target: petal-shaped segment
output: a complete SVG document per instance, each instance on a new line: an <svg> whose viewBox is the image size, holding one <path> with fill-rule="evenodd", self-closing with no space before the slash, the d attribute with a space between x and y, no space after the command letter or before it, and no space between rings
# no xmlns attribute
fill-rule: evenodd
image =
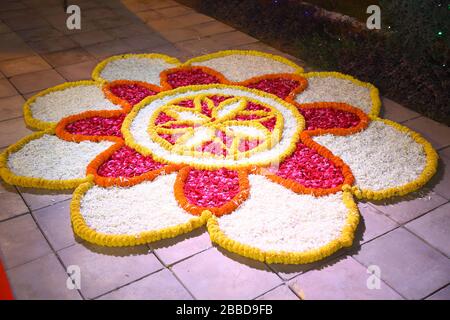
<svg viewBox="0 0 450 320"><path fill-rule="evenodd" d="M87 111L104 110L121 110L122 106L114 104L106 98L102 90L101 85L92 81L80 81L76 82L71 82L56 86L43 91L34 96L27 101L24 107L24 115L26 123L33 128L42 129L47 129L55 126L57 122L66 117Z"/></svg>
<svg viewBox="0 0 450 320"><path fill-rule="evenodd" d="M127 54L110 57L104 60L97 65L93 72L92 76L94 80L104 81L125 80L130 80L141 81L156 85L160 85L160 74L163 70L177 66L180 62L175 58L160 54Z"/></svg>
<svg viewBox="0 0 450 320"><path fill-rule="evenodd" d="M89 141L84 141L79 143L62 140L48 132L40 132L27 137L8 148L2 156L1 163L1 175L4 180L12 184L27 187L33 187L53 189L66 189L73 188L83 182L87 181L86 174L86 169L90 161L113 144L112 142L104 141L97 143Z"/></svg>
<svg viewBox="0 0 450 320"><path fill-rule="evenodd" d="M198 215L207 210L218 216L229 213L237 208L241 203L247 199L249 190L248 185L247 173L244 171L237 171L229 170L224 168L216 170L199 170L188 167L184 167L179 173L175 185L175 196L180 206L190 213Z"/></svg>
<svg viewBox="0 0 450 320"><path fill-rule="evenodd" d="M250 258L271 263L282 263L293 264L308 263L325 258L339 249L351 245L359 219L358 209L349 192L340 192L321 197L316 197L312 195L298 194L271 181L262 176L250 175L250 197L230 215L226 215L219 218L214 217L208 221L208 228L212 241L228 250Z"/></svg>
<svg viewBox="0 0 450 320"><path fill-rule="evenodd" d="M343 185L351 185L353 182L353 176L346 164L340 159L336 157L327 150L314 142L305 132L301 136L302 142L298 143L295 151L280 163L267 169L260 169L258 172L264 175L268 178L298 193L305 193L317 195L317 196L326 194L335 193L341 190Z"/></svg>
<svg viewBox="0 0 450 320"><path fill-rule="evenodd" d="M437 157L436 153L429 143L419 135L404 127L391 121L375 118L369 125L367 129L356 134L347 136L323 135L313 137L314 141L327 148L349 165L355 177L356 186L352 189L359 198L380 199L398 195L403 195L416 190L427 182L435 172L437 164Z"/></svg>
<svg viewBox="0 0 450 320"><path fill-rule="evenodd" d="M66 117L59 122L55 130L57 136L62 139L69 141L77 141L89 140L97 142L104 140L115 141L122 141L121 127L126 115L123 111L88 111L77 115Z"/></svg>
<svg viewBox="0 0 450 320"><path fill-rule="evenodd" d="M121 80L117 80L108 83L104 85L103 90L105 94L110 100L116 104L122 105L126 111L130 111L133 106L141 101L145 98L156 94L161 91L161 87L144 82L139 81Z"/></svg>
<svg viewBox="0 0 450 320"><path fill-rule="evenodd" d="M131 246L173 237L188 232L205 224L211 213L206 212L199 217L191 215L178 206L173 193L173 186L177 174L161 175L153 181L148 181L129 187L106 187L96 186L92 183L87 183L79 186L75 192L71 205L71 219L75 233L83 239L96 244L107 246Z"/></svg>
<svg viewBox="0 0 450 320"><path fill-rule="evenodd" d="M162 87L167 90L173 89L184 86L195 85L204 85L208 84L221 83L225 84L229 83L222 74L212 69L205 67L201 67L183 66L181 67L174 68L167 70L165 70L160 74Z"/></svg>
<svg viewBox="0 0 450 320"><path fill-rule="evenodd" d="M302 73L303 69L291 61L283 57L269 54L257 51L233 50L226 50L194 58L186 62L185 65L202 66L208 67L217 71L224 75L229 81L240 82L253 77L261 76L266 74L281 73Z"/></svg>
<svg viewBox="0 0 450 320"><path fill-rule="evenodd" d="M295 74L289 74L270 74L245 80L240 84L242 85L251 88L260 90L276 95L282 99L286 99L291 100L298 94L303 91L306 87L308 82L305 78L299 75Z"/></svg>
<svg viewBox="0 0 450 320"><path fill-rule="evenodd" d="M350 76L336 72L314 72L304 74L308 81L308 85L306 89L295 97L295 101L299 103L324 102L342 102L361 109L364 112L376 117L379 113L381 104L378 91L372 84L360 81Z"/></svg>

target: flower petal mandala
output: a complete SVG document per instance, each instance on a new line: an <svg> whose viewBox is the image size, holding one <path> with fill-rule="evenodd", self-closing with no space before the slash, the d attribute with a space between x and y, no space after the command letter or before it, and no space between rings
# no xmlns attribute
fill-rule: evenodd
<svg viewBox="0 0 450 320"><path fill-rule="evenodd" d="M228 250L250 258L271 263L309 263L323 258L343 247L350 246L353 240L353 235L359 220L358 209L349 192L341 192L321 197L296 193L272 182L263 176L250 175L250 197L230 215L226 215L219 218L213 218L208 221L208 228L212 241Z"/></svg>
<svg viewBox="0 0 450 320"><path fill-rule="evenodd" d="M173 186L177 174L161 175L153 181L148 181L129 187L106 187L96 186L90 182L81 185L76 189L71 205L71 218L74 232L83 239L96 244L107 246L128 246L137 245L172 237L189 232L205 224L211 214L207 212L198 217L185 212L177 203L173 194Z"/></svg>

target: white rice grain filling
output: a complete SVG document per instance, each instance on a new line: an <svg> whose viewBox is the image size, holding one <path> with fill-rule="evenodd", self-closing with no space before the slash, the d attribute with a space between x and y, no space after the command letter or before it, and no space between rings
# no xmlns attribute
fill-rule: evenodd
<svg viewBox="0 0 450 320"><path fill-rule="evenodd" d="M161 71L175 66L177 65L168 63L162 59L154 59L133 57L131 58L118 59L109 62L100 73L100 76L104 79L109 81L118 80L133 80L142 81L157 85L160 85L160 79L159 75Z"/></svg>
<svg viewBox="0 0 450 320"><path fill-rule="evenodd" d="M372 103L369 89L365 87L357 85L349 80L332 77L307 77L308 85L306 90L296 96L295 101L299 103L324 102L341 102L346 103L361 109L368 114L372 108Z"/></svg>
<svg viewBox="0 0 450 320"><path fill-rule="evenodd" d="M114 187L106 188L95 186L87 191L81 202L81 213L87 224L98 232L110 234L125 234L134 235L146 231L157 230L185 223L196 217L186 212L177 205L173 192L176 175L177 174L164 175L159 177L153 181L149 181L130 187Z"/></svg>
<svg viewBox="0 0 450 320"><path fill-rule="evenodd" d="M99 154L109 147L114 143L105 141L98 143L88 141L84 141L79 143L64 141L55 136L46 134L39 138L31 141L18 151L10 155L8 159L8 166L14 174L21 176L40 178L51 180L66 180L86 177L86 166Z"/></svg>
<svg viewBox="0 0 450 320"><path fill-rule="evenodd" d="M424 169L426 164L426 155L422 145L418 144L415 140L408 135L380 121L372 121L367 129L357 134L346 136L339 136L329 135L317 136L312 139L330 150L337 156L341 158L351 169L356 180L356 185L363 189L382 190L388 188L401 186L418 178Z"/></svg>
<svg viewBox="0 0 450 320"><path fill-rule="evenodd" d="M42 121L51 122L57 122L65 117L87 111L94 110L121 110L120 106L115 105L105 98L101 88L95 85L80 85L49 93L43 96L37 97L35 101L30 105L33 117Z"/></svg>
<svg viewBox="0 0 450 320"><path fill-rule="evenodd" d="M266 74L281 73L292 73L297 72L295 68L285 63L262 56L252 55L231 54L226 56L221 57L199 62L193 62L192 65L197 66L205 66L213 69L223 74L228 79L232 81L243 81L250 78Z"/></svg>
<svg viewBox="0 0 450 320"><path fill-rule="evenodd" d="M262 176L250 175L250 197L234 212L219 218L219 227L228 237L241 243L267 251L272 250L279 251L300 252L318 248L339 237L346 221L348 210L342 200L342 192L322 197L315 197L310 195L298 194L278 184L272 182Z"/></svg>

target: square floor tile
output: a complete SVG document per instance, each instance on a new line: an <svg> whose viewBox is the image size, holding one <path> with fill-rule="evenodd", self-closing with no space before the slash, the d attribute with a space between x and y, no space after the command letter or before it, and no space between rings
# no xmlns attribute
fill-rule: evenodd
<svg viewBox="0 0 450 320"><path fill-rule="evenodd" d="M271 271L265 264L223 251L214 247L174 265L172 269L176 275L194 296L196 299L253 299L281 283L279 277Z"/></svg>
<svg viewBox="0 0 450 320"><path fill-rule="evenodd" d="M7 271L8 272L9 281L16 299L21 300L43 299L60 300L79 300L81 297L77 290L69 290L66 284L68 277L66 272L54 254L50 254Z"/></svg>
<svg viewBox="0 0 450 320"><path fill-rule="evenodd" d="M153 48L169 44L171 43L166 40L158 35L153 34L149 34L147 35L140 35L132 37L124 38L123 41L130 49L128 50L132 51L135 50Z"/></svg>
<svg viewBox="0 0 450 320"><path fill-rule="evenodd" d="M86 50L97 59L103 59L112 55L122 54L125 53L129 53L130 51L129 47L121 40L112 40L114 41L110 41L97 44L88 46L85 47Z"/></svg>
<svg viewBox="0 0 450 320"><path fill-rule="evenodd" d="M128 285L105 295L100 298L102 300L192 300L191 296L171 272L167 268L141 279Z"/></svg>
<svg viewBox="0 0 450 320"><path fill-rule="evenodd" d="M450 202L409 223L405 225L405 227L423 239L432 246L450 257Z"/></svg>
<svg viewBox="0 0 450 320"><path fill-rule="evenodd" d="M447 285L446 287L438 291L427 298L426 300L450 300L450 285Z"/></svg>
<svg viewBox="0 0 450 320"><path fill-rule="evenodd" d="M385 283L379 279L379 288L369 289L367 284L370 276L374 277L366 271L368 269L350 257L347 257L319 270L312 270L300 275L289 282L289 285L302 299L311 300L323 299L327 300L344 299L366 300L385 299L389 300L396 299L402 299L400 295L397 293Z"/></svg>
<svg viewBox="0 0 450 320"><path fill-rule="evenodd" d="M12 77L10 80L18 90L22 93L27 93L39 90L43 90L48 88L65 82L64 78L54 70L46 70L37 72L20 75Z"/></svg>
<svg viewBox="0 0 450 320"><path fill-rule="evenodd" d="M405 122L405 125L413 130L418 132L426 138L435 148L439 149L450 145L450 128L447 126L425 117L421 117Z"/></svg>
<svg viewBox="0 0 450 320"><path fill-rule="evenodd" d="M19 31L17 33L24 41L29 42L40 41L59 37L63 35L60 31L50 26L45 26L43 27L30 29ZM61 10L61 8L58 9Z"/></svg>
<svg viewBox="0 0 450 320"><path fill-rule="evenodd" d="M81 272L81 292L87 298L91 299L125 285L156 271L163 268L161 264L154 255L149 250L147 246L143 246L120 248L111 248L103 247L87 244L77 244L57 252L66 266L71 265L79 265Z"/></svg>
<svg viewBox="0 0 450 320"><path fill-rule="evenodd" d="M51 250L47 242L29 213L6 221L0 222L0 251L3 252L5 269L9 269L48 254L52 251Z"/></svg>
<svg viewBox="0 0 450 320"><path fill-rule="evenodd" d="M441 156L445 156L446 158L450 159L450 147L446 147L446 148L439 151L439 153Z"/></svg>
<svg viewBox="0 0 450 320"><path fill-rule="evenodd" d="M400 123L420 116L420 114L405 107L385 97L382 97L382 109L380 114L382 118L386 118Z"/></svg>
<svg viewBox="0 0 450 320"><path fill-rule="evenodd" d="M18 58L26 56L34 55L35 54L31 48L17 35L14 33L11 32L7 33L0 34L0 61Z"/></svg>
<svg viewBox="0 0 450 320"><path fill-rule="evenodd" d="M43 57L54 67L59 67L87 61L95 59L88 52L81 48L76 48L72 49L50 53L43 55Z"/></svg>
<svg viewBox="0 0 450 320"><path fill-rule="evenodd" d="M69 200L32 212L35 218L42 231L52 246L54 250L58 251L76 243L76 237L72 229L70 217L70 202ZM82 241L77 238L78 242Z"/></svg>
<svg viewBox="0 0 450 320"><path fill-rule="evenodd" d="M29 42L28 45L40 54L43 54L53 52L75 48L79 46L78 44L67 36L61 36L59 37L50 39L46 39L38 41Z"/></svg>
<svg viewBox="0 0 450 320"><path fill-rule="evenodd" d="M284 285L282 285L266 293L257 299L258 300L299 300L299 298L292 292L288 286Z"/></svg>
<svg viewBox="0 0 450 320"><path fill-rule="evenodd" d="M7 77L11 77L16 75L34 72L44 70L51 69L51 66L44 60L39 56L29 56L21 58L18 59L8 60L0 62L0 69Z"/></svg>
<svg viewBox="0 0 450 320"><path fill-rule="evenodd" d="M230 26L221 22L217 21L212 21L208 22L191 26L191 28L199 33L201 37L208 36L233 31L234 29Z"/></svg>
<svg viewBox="0 0 450 320"><path fill-rule="evenodd" d="M36 15L28 15L30 16L26 16L19 18L21 19L15 18L4 19L4 23L8 25L10 29L15 31L22 30L33 29L45 26L49 25L48 24L48 22L44 19Z"/></svg>
<svg viewBox="0 0 450 320"><path fill-rule="evenodd" d="M0 98L0 121L14 118L21 117L23 112L22 108L25 101L23 97L20 95L17 95L13 96L4 98Z"/></svg>
<svg viewBox="0 0 450 320"><path fill-rule="evenodd" d="M148 26L142 23L134 23L136 24L131 24L129 25L116 27L109 29L103 30L109 34L113 37L118 38L125 38L138 35L153 33L155 31Z"/></svg>
<svg viewBox="0 0 450 320"><path fill-rule="evenodd" d="M60 190L62 191L30 188L26 188L18 187L18 189L27 204L32 211L37 210L57 203L72 198L73 190Z"/></svg>
<svg viewBox="0 0 450 320"><path fill-rule="evenodd" d="M115 38L109 34L110 33L103 30L92 30L94 31L90 31L72 35L70 36L72 40L73 40L82 46L86 46L95 44L112 40Z"/></svg>
<svg viewBox="0 0 450 320"><path fill-rule="evenodd" d="M439 152L440 158L438 163L438 167L437 172L434 176L429 183L430 187L437 193L447 199L450 199L450 158Z"/></svg>
<svg viewBox="0 0 450 320"><path fill-rule="evenodd" d="M166 265L170 265L185 258L189 257L212 246L209 235L204 228L200 228L182 236L170 239L167 239L149 244L156 254Z"/></svg>
<svg viewBox="0 0 450 320"><path fill-rule="evenodd" d="M91 74L98 62L94 60L90 60L84 62L63 66L56 68L57 72L61 74L66 80L71 81L77 81L82 80L91 79Z"/></svg>
<svg viewBox="0 0 450 320"><path fill-rule="evenodd" d="M15 118L7 120L0 122L0 147L6 147L18 141L22 138L34 132L27 128L24 122L23 118Z"/></svg>
<svg viewBox="0 0 450 320"><path fill-rule="evenodd" d="M446 257L403 228L399 228L362 246L360 251L353 257L366 266L377 265L381 271L381 278L403 296L409 299L421 299L450 282L450 264L447 257Z"/></svg>
<svg viewBox="0 0 450 320"><path fill-rule="evenodd" d="M397 227L399 225L381 212L375 209L367 203L359 203L358 205L362 218L359 225L355 239L355 240L360 242L361 244L371 240Z"/></svg>
<svg viewBox="0 0 450 320"><path fill-rule="evenodd" d="M16 190L14 186L9 185L2 181L0 181L0 221L28 212L28 209L23 200L19 194Z"/></svg>
<svg viewBox="0 0 450 320"><path fill-rule="evenodd" d="M17 90L14 87L8 80L9 79L0 79L0 98L13 96L18 94Z"/></svg>
<svg viewBox="0 0 450 320"><path fill-rule="evenodd" d="M401 224L405 223L447 202L447 200L433 191L427 188L423 188L417 192L402 197L398 197L381 201L372 201L370 205L389 216L392 219Z"/></svg>

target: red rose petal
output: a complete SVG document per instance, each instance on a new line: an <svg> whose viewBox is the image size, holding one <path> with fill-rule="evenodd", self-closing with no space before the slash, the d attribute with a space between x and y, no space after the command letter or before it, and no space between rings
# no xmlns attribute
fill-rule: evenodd
<svg viewBox="0 0 450 320"><path fill-rule="evenodd" d="M360 122L360 118L354 113L342 110L330 108L302 108L298 108L305 119L306 123L306 130L322 129L343 128L348 128L357 126Z"/></svg>
<svg viewBox="0 0 450 320"><path fill-rule="evenodd" d="M116 117L103 117L97 116L78 120L68 124L65 128L66 131L72 134L80 135L97 136L113 136L122 137L121 131L121 127L125 117L125 115L121 115Z"/></svg>
<svg viewBox="0 0 450 320"><path fill-rule="evenodd" d="M146 97L148 96L155 95L157 92L149 89L138 84L121 84L119 85L114 85L110 87L110 91L115 95L120 98L129 102L132 106L138 103Z"/></svg>

